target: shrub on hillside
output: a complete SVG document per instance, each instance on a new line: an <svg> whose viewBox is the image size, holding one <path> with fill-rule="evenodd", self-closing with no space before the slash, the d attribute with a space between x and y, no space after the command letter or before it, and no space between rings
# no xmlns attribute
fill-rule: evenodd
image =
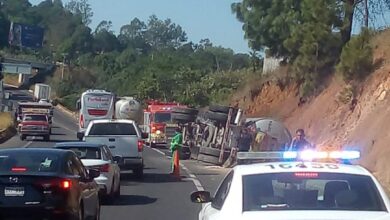
<svg viewBox="0 0 390 220"><path fill-rule="evenodd" d="M68 109L72 111L76 111L76 103L79 97L79 94L72 94L65 96L60 99L59 102Z"/></svg>
<svg viewBox="0 0 390 220"><path fill-rule="evenodd" d="M339 101L344 104L346 104L350 103L355 95L355 88L353 86L349 85L345 86L347 87L342 88L344 89L337 95L338 102Z"/></svg>
<svg viewBox="0 0 390 220"><path fill-rule="evenodd" d="M372 48L370 44L371 33L368 29L364 29L361 34L357 36L352 38L344 47L342 51L339 64L337 66L337 71L342 74L345 81L349 81L357 79L357 80L361 80L369 74L372 68L373 64L373 52Z"/></svg>

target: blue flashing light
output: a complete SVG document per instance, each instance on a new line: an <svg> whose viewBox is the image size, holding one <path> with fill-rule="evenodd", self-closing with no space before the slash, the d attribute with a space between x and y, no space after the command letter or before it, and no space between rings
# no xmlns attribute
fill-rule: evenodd
<svg viewBox="0 0 390 220"><path fill-rule="evenodd" d="M287 152L283 152L283 158L286 159L296 159L298 156L298 152L294 151L285 151Z"/></svg>
<svg viewBox="0 0 390 220"><path fill-rule="evenodd" d="M359 159L361 155L359 151L336 151L328 152L320 151L306 150L301 152L293 151L289 151L283 152L283 159L302 159L300 160L310 161L316 159L337 159L348 160Z"/></svg>

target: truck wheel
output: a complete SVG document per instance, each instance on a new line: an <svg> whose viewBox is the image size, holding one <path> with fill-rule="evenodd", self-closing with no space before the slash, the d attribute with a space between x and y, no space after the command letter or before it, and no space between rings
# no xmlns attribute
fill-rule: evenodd
<svg viewBox="0 0 390 220"><path fill-rule="evenodd" d="M198 161L200 161L213 164L218 165L222 164L219 161L219 157L212 156L208 155L200 154L198 156Z"/></svg>
<svg viewBox="0 0 390 220"><path fill-rule="evenodd" d="M219 157L220 155L220 151L222 150L218 149L217 149L209 147L202 147L199 149L199 153L201 154L213 156Z"/></svg>
<svg viewBox="0 0 390 220"><path fill-rule="evenodd" d="M198 110L193 108L185 108L175 107L177 108L173 108L172 112L174 113L178 113L192 115L196 115L198 114Z"/></svg>
<svg viewBox="0 0 390 220"><path fill-rule="evenodd" d="M44 141L50 141L50 135L45 135L43 138Z"/></svg>
<svg viewBox="0 0 390 220"><path fill-rule="evenodd" d="M183 123L190 122L194 122L196 118L194 115L185 114L181 113L172 113L172 120L180 122L185 122Z"/></svg>
<svg viewBox="0 0 390 220"><path fill-rule="evenodd" d="M221 150L219 149L208 147L201 147L199 150L199 154L207 155L212 156L218 157L219 158ZM230 150L225 150L224 152L224 156L222 157L227 158L230 156Z"/></svg>
<svg viewBox="0 0 390 220"><path fill-rule="evenodd" d="M228 114L230 109L230 107L228 106L216 105L212 105L209 107L209 111L223 113Z"/></svg>
<svg viewBox="0 0 390 220"><path fill-rule="evenodd" d="M198 157L200 147L196 146L194 146L190 148L191 152L191 159L195 159L195 161Z"/></svg>
<svg viewBox="0 0 390 220"><path fill-rule="evenodd" d="M20 136L20 140L24 141L26 139L26 135L21 134Z"/></svg>
<svg viewBox="0 0 390 220"><path fill-rule="evenodd" d="M136 177L140 179L143 178L143 168L141 165L141 167L134 169L133 172Z"/></svg>
<svg viewBox="0 0 390 220"><path fill-rule="evenodd" d="M211 120L213 120L219 122L224 123L226 122L228 118L228 114L219 112L214 112L211 111L207 112L207 117Z"/></svg>

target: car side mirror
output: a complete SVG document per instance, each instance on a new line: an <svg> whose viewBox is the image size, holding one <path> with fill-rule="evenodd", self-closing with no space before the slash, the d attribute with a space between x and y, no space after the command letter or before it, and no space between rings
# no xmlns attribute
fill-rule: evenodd
<svg viewBox="0 0 390 220"><path fill-rule="evenodd" d="M92 179L96 178L100 176L100 171L99 171L95 169L90 169L88 170L89 176L89 178Z"/></svg>
<svg viewBox="0 0 390 220"><path fill-rule="evenodd" d="M81 140L84 138L85 134L84 132L77 132L77 137L80 141Z"/></svg>
<svg viewBox="0 0 390 220"><path fill-rule="evenodd" d="M121 161L123 159L119 156L114 156L113 159L118 165Z"/></svg>
<svg viewBox="0 0 390 220"><path fill-rule="evenodd" d="M81 103L80 98L76 103L76 109L79 110L81 109Z"/></svg>
<svg viewBox="0 0 390 220"><path fill-rule="evenodd" d="M212 201L212 199L210 193L211 192L205 191L196 191L198 192L193 192L191 195L191 201L195 203L207 203Z"/></svg>
<svg viewBox="0 0 390 220"><path fill-rule="evenodd" d="M141 138L143 139L147 139L149 136L149 134L144 132L141 134Z"/></svg>

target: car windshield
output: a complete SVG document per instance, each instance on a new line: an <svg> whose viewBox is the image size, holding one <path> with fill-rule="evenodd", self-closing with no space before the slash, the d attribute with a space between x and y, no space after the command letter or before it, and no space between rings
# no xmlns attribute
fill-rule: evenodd
<svg viewBox="0 0 390 220"><path fill-rule="evenodd" d="M100 148L96 147L76 147L68 146L66 147L58 147L61 149L71 150L71 151L75 152L77 156L81 159L101 159L101 152Z"/></svg>
<svg viewBox="0 0 390 220"><path fill-rule="evenodd" d="M26 151L22 152L18 151L16 152L12 152L0 153L0 174L7 174L11 173L20 172L24 174L27 173L38 173L57 172L60 167L60 158L58 154L50 152L40 152Z"/></svg>
<svg viewBox="0 0 390 220"><path fill-rule="evenodd" d="M385 211L386 209L373 180L368 176L345 174L323 173L279 173L275 174L265 174L249 175L243 176L243 211L289 210L336 210L365 211Z"/></svg>
<svg viewBox="0 0 390 220"><path fill-rule="evenodd" d="M89 135L97 136L98 135L137 135L137 133L134 124L128 123L97 123L92 126L90 130Z"/></svg>
<svg viewBox="0 0 390 220"><path fill-rule="evenodd" d="M159 112L161 113L155 113L154 116L154 122L158 123L169 122L171 121L171 114L169 113L163 113Z"/></svg>
<svg viewBox="0 0 390 220"><path fill-rule="evenodd" d="M44 115L25 115L24 117L24 121L47 121L47 117Z"/></svg>

